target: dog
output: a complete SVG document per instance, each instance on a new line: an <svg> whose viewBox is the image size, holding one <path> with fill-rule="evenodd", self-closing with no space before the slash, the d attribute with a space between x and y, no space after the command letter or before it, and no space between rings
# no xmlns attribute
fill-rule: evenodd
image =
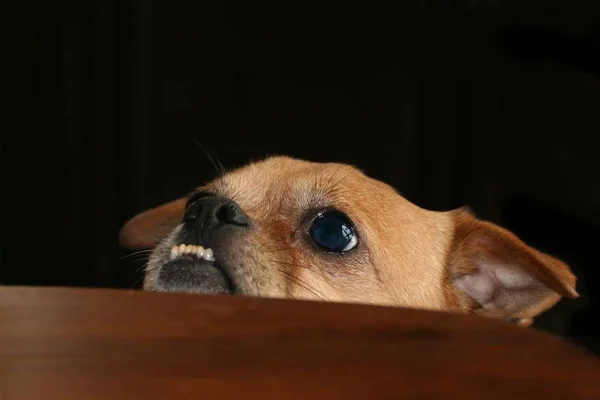
<svg viewBox="0 0 600 400"><path fill-rule="evenodd" d="M423 209L408 201L387 184L371 178L354 166L334 163L319 163L282 156L272 156L228 172L185 196L141 213L125 223L120 232L120 244L129 249L153 249L145 266L144 290L219 295L237 295L372 304L454 312L472 313L528 326L536 316L554 306L562 297L577 298L576 277L565 263L527 245L512 233L497 225L479 219L466 208L440 212Z"/></svg>

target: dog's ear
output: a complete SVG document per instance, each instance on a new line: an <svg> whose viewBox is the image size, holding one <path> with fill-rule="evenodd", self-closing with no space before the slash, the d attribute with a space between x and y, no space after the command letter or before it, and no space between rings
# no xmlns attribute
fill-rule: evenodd
<svg viewBox="0 0 600 400"><path fill-rule="evenodd" d="M141 213L132 218L124 224L119 234L119 241L122 246L129 249L149 249L154 247L180 223L183 217L185 210L187 198L180 198Z"/></svg>
<svg viewBox="0 0 600 400"><path fill-rule="evenodd" d="M476 313L516 322L522 325L530 325L535 316L548 309L558 302L562 296L572 298L578 297L575 287L576 278L567 265L559 260L529 247L512 233L494 224L479 220L465 210L456 210L454 214L455 227L453 240L448 256L448 276L461 307Z"/></svg>

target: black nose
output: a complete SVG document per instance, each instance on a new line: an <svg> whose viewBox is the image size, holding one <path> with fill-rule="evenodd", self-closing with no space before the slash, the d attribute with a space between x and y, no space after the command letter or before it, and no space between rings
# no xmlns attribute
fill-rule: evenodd
<svg viewBox="0 0 600 400"><path fill-rule="evenodd" d="M219 227L228 226L247 227L251 224L249 218L235 202L227 198L219 196L205 196L196 200L188 206L183 219L185 229L189 232L194 232L198 239L205 238Z"/></svg>

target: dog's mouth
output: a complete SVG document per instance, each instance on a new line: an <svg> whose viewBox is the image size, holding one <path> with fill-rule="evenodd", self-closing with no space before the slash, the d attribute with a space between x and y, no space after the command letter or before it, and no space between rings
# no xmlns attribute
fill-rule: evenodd
<svg viewBox="0 0 600 400"><path fill-rule="evenodd" d="M213 250L209 248L205 248L201 246L180 244L172 247L170 255L170 260L187 257L191 258L205 261L210 263L214 263L215 261Z"/></svg>
<svg viewBox="0 0 600 400"><path fill-rule="evenodd" d="M181 244L172 247L169 258L161 267L158 276L157 288L159 291L182 292L205 294L234 294L235 290L231 279L215 258L212 249L194 245Z"/></svg>

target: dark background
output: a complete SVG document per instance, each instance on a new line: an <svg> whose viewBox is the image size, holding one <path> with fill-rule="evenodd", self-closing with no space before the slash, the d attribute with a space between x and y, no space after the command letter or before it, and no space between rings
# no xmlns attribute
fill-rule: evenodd
<svg viewBox="0 0 600 400"><path fill-rule="evenodd" d="M217 174L206 153L194 140L229 168L276 152L319 161L338 161L355 164L374 177L392 184L408 199L426 208L445 210L468 204L479 216L510 228L528 243L569 261L579 278L580 300L563 302L537 321L539 328L557 333L600 353L599 330L594 324L600 314L600 282L597 253L600 242L600 199L598 141L600 122L599 7L596 0L534 1L403 1L391 7L368 2L355 5L320 2L92 0L33 3L15 37L23 46L14 77L27 113L16 130L4 129L2 151L5 211L4 223L0 282L7 284L139 287L143 255L129 257L117 244L118 228L133 214L179 196Z"/></svg>

